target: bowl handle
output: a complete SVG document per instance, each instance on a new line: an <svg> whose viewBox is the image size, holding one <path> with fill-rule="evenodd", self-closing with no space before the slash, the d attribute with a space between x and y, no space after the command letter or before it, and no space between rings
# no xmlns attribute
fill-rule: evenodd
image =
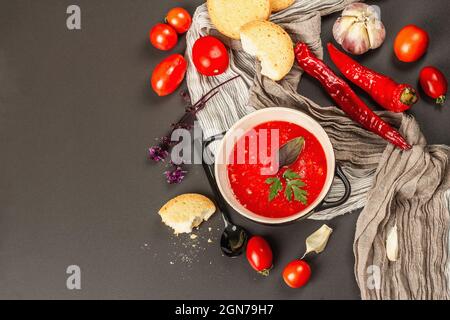
<svg viewBox="0 0 450 320"><path fill-rule="evenodd" d="M343 196L339 199L335 201L322 201L314 210L314 212L316 212L332 208L337 207L345 203L349 198L351 194L351 187L350 183L348 179L345 175L340 165L336 163L335 176L337 177L342 181L345 189Z"/></svg>
<svg viewBox="0 0 450 320"><path fill-rule="evenodd" d="M214 172L214 166L213 162L209 165L202 159L202 164L209 183L213 191L217 205L222 214L223 219L226 227L232 223L230 214L228 210L227 204L220 191L218 187ZM202 158L204 155L204 150L206 150L212 142L222 139L225 134L225 132L218 134L213 136L203 141L202 146ZM212 158L208 160L213 160Z"/></svg>
<svg viewBox="0 0 450 320"><path fill-rule="evenodd" d="M209 147L210 144L216 141L218 141L222 139L225 136L226 132L222 132L222 133L217 134L210 137L204 140L202 144L202 151ZM210 162L212 163L216 162L214 161ZM209 160L213 160L215 159L211 159ZM202 155L203 157L203 154Z"/></svg>

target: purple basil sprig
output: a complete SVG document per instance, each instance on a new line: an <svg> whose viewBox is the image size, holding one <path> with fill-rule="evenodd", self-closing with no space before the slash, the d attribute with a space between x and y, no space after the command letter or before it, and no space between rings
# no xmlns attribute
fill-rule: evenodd
<svg viewBox="0 0 450 320"><path fill-rule="evenodd" d="M160 162L165 160L169 153L168 152L168 151L159 146L154 146L148 149L148 158L156 162Z"/></svg>
<svg viewBox="0 0 450 320"><path fill-rule="evenodd" d="M231 81L240 77L240 75L237 75L221 83L213 88L200 98L195 104L191 105L189 94L186 92L182 92L181 96L188 104L184 116L176 123L171 125L171 128L168 135L159 139L160 141L157 145L153 146L148 149L148 159L158 162L163 162L168 157L170 148L177 143L171 142L171 136L174 130L181 128L188 129L192 127L189 120L195 117L198 112L201 111L212 98L220 92L216 90ZM180 183L184 178L187 171L183 170L182 166L171 163L175 168L170 171L165 171L164 174L166 175L167 181L170 184Z"/></svg>
<svg viewBox="0 0 450 320"><path fill-rule="evenodd" d="M170 138L166 137L163 137L159 139L159 144L151 147L148 150L148 159L152 160L156 162L161 162L165 160L169 154L169 152L171 144Z"/></svg>
<svg viewBox="0 0 450 320"><path fill-rule="evenodd" d="M170 184L176 184L181 183L185 176L187 172L180 166L174 165L174 169L172 170L165 171L164 173L166 177L167 182Z"/></svg>

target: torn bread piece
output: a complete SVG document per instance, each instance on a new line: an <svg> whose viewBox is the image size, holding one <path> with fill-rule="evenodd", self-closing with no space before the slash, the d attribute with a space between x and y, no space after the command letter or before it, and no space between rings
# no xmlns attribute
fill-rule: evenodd
<svg viewBox="0 0 450 320"><path fill-rule="evenodd" d="M295 59L293 43L290 37L284 29L274 23L267 21L255 21L245 24L241 29L241 40L243 48L247 53L257 57L261 64L261 74L275 81L279 81L289 73L293 66Z"/></svg>
<svg viewBox="0 0 450 320"><path fill-rule="evenodd" d="M233 39L240 39L240 28L247 23L256 20L266 20L270 17L271 9L270 0L207 0L207 6L210 18L212 22L219 32Z"/></svg>
<svg viewBox="0 0 450 320"><path fill-rule="evenodd" d="M295 1L296 0L270 0L272 12L278 12L287 8L292 5Z"/></svg>
<svg viewBox="0 0 450 320"><path fill-rule="evenodd" d="M207 221L215 212L216 208L213 202L208 198L199 194L182 194L170 200L159 210L159 214L165 224L173 229L175 234L184 233L191 233L193 228L199 226L203 221Z"/></svg>

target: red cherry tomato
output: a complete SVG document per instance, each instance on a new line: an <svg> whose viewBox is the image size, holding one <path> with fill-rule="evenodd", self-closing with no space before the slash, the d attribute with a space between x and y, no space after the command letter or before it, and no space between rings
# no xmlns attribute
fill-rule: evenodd
<svg viewBox="0 0 450 320"><path fill-rule="evenodd" d="M421 86L425 93L430 97L436 99L436 104L442 104L445 102L447 90L448 88L448 84L447 80L442 72L436 68L431 66L427 66L421 70L419 78Z"/></svg>
<svg viewBox="0 0 450 320"><path fill-rule="evenodd" d="M154 26L150 31L149 37L152 44L157 49L165 51L170 50L176 46L178 40L178 36L174 28L169 25L160 23Z"/></svg>
<svg viewBox="0 0 450 320"><path fill-rule="evenodd" d="M165 96L170 94L176 90L184 79L187 67L187 63L183 56L179 54L173 54L166 58L157 65L154 70L152 74L151 80L151 84L154 91L160 96Z"/></svg>
<svg viewBox="0 0 450 320"><path fill-rule="evenodd" d="M414 25L408 25L403 28L400 31L397 35L394 44L394 51L397 57L400 61L407 62L413 62L418 60L427 50L429 43L429 37L426 31Z"/></svg>
<svg viewBox="0 0 450 320"><path fill-rule="evenodd" d="M246 251L246 255L249 262L253 269L264 275L268 275L269 271L272 267L273 254L269 244L265 239L259 236L253 236L248 242Z"/></svg>
<svg viewBox="0 0 450 320"><path fill-rule="evenodd" d="M187 32L190 27L192 20L191 16L188 11L182 8L178 7L171 9L168 13L166 17L166 22L172 26L177 32L181 34Z"/></svg>
<svg viewBox="0 0 450 320"><path fill-rule="evenodd" d="M202 74L208 76L215 76L221 74L226 71L229 65L229 59L228 52L225 46L221 41L216 38L212 36L205 36L197 39L193 46L192 52L193 60L195 66L198 71Z"/></svg>
<svg viewBox="0 0 450 320"><path fill-rule="evenodd" d="M285 268L283 272L283 278L285 282L289 287L294 288L299 288L305 285L308 281L311 275L311 270L309 265L305 261L301 260L294 260L288 264Z"/></svg>

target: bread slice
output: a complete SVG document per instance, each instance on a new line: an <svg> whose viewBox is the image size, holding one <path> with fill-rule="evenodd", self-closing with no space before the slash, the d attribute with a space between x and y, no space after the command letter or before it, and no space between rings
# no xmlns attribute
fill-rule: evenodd
<svg viewBox="0 0 450 320"><path fill-rule="evenodd" d="M270 0L272 12L277 12L285 9L292 5L295 1L296 0Z"/></svg>
<svg viewBox="0 0 450 320"><path fill-rule="evenodd" d="M266 76L275 81L280 80L289 73L294 63L295 58L294 53L293 43L290 37L284 29L274 23L267 21L255 21L245 24L241 29L241 40L243 48L246 52L257 57L261 62L261 73Z"/></svg>
<svg viewBox="0 0 450 320"><path fill-rule="evenodd" d="M223 34L234 39L240 39L240 27L247 23L256 20L266 20L270 17L271 9L270 0L207 0L207 6L210 18L215 27Z"/></svg>
<svg viewBox="0 0 450 320"><path fill-rule="evenodd" d="M184 233L190 233L194 227L198 227L203 221L207 221L215 212L216 208L213 202L208 198L199 194L182 194L170 200L159 210L159 214L166 225L174 229L175 234Z"/></svg>

